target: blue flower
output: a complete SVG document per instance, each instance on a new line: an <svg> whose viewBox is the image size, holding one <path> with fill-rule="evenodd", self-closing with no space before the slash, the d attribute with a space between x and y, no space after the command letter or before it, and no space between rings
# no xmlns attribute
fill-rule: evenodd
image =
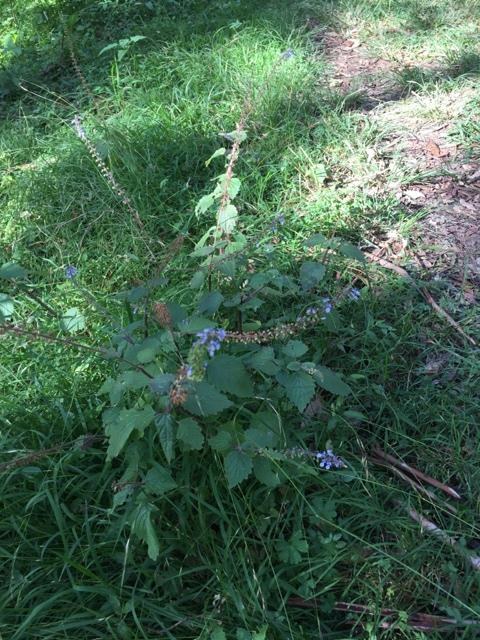
<svg viewBox="0 0 480 640"><path fill-rule="evenodd" d="M289 48L280 55L280 58L283 60L287 60L295 56L295 53L293 49Z"/></svg>
<svg viewBox="0 0 480 640"><path fill-rule="evenodd" d="M278 214L275 218L271 225L271 229L274 233L278 231L278 226L284 226L285 222L285 216L282 214Z"/></svg>
<svg viewBox="0 0 480 640"><path fill-rule="evenodd" d="M327 470L334 468L343 468L346 466L343 460L338 456L334 454L332 449L328 449L325 451L320 451L315 454L316 459L319 464L320 468Z"/></svg>
<svg viewBox="0 0 480 640"><path fill-rule="evenodd" d="M331 298L325 297L322 301L324 305L324 312L327 314L331 313L333 306Z"/></svg>
<svg viewBox="0 0 480 640"><path fill-rule="evenodd" d="M201 331L196 334L196 341L194 342L194 346L205 346L210 357L213 357L218 350L220 350L222 341L226 338L226 333L225 329L220 329L208 328Z"/></svg>
<svg viewBox="0 0 480 640"><path fill-rule="evenodd" d="M348 297L352 300L356 302L357 301L360 299L361 293L360 289L356 288L357 287L352 287L348 293Z"/></svg>
<svg viewBox="0 0 480 640"><path fill-rule="evenodd" d="M75 266L71 265L70 265L66 267L65 272L65 277L70 280L75 278L78 272L78 270Z"/></svg>

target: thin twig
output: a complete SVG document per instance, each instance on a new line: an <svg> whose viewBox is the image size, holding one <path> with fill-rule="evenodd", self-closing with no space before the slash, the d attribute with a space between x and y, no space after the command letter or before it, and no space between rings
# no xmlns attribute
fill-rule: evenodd
<svg viewBox="0 0 480 640"><path fill-rule="evenodd" d="M398 459L391 455L385 452L378 446L373 448L373 453L382 459L403 470L416 478L441 490L448 495L457 500L461 500L462 496L452 488L445 484L439 481Z"/></svg>
<svg viewBox="0 0 480 640"><path fill-rule="evenodd" d="M453 319L434 299L427 289L418 285L410 274L403 268L384 259L368 253L364 253L365 257L371 261L376 263L387 269L395 271L397 274L406 279L413 285L436 312L436 313L442 317L461 335L471 344L474 346L479 346L475 339L468 335L461 327L458 322Z"/></svg>

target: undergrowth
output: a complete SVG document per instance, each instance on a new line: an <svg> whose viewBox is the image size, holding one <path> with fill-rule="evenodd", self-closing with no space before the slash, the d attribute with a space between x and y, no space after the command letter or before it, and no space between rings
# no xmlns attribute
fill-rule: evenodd
<svg viewBox="0 0 480 640"><path fill-rule="evenodd" d="M218 2L103 2L28 2L1 9L1 138L1 409L0 634L7 638L179 638L256 640L365 637L424 638L411 614L445 616L450 637L474 637L478 630L478 575L472 565L478 540L476 513L478 479L478 365L474 352L407 282L367 265L360 250L393 228L406 234L413 220L393 195L380 196L349 184L348 175L369 176L369 151L385 133L327 86L328 68L308 37L309 20L322 21L326 28L360 27L381 51L411 46L445 55L445 65L463 72L449 73L444 85L451 90L476 68L473 54L465 61L456 54L470 31L465 14L479 22L476 3L432 3L436 16L417 2L288 3ZM441 488L426 496L381 465L372 452L379 447L459 491L462 502L443 497ZM442 281L429 284L438 301L478 338L478 317ZM474 102L457 129L466 140L478 139ZM436 523L444 535L430 535L412 516L412 511Z"/></svg>

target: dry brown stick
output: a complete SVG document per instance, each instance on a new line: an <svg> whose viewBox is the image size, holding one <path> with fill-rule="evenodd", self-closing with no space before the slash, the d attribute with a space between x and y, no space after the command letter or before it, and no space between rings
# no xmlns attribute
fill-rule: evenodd
<svg viewBox="0 0 480 640"><path fill-rule="evenodd" d="M458 542L445 531L439 527L433 522L429 520L424 516L415 510L399 502L395 503L407 512L410 517L422 527L422 529L436 536L449 545L464 556L475 570L480 570L480 557L473 554L469 554Z"/></svg>
<svg viewBox="0 0 480 640"><path fill-rule="evenodd" d="M412 283L414 287L418 290L431 307L435 310L437 314L444 318L455 330L471 344L474 346L478 346L476 340L467 334L461 327L458 322L453 319L434 299L428 290L424 287L418 286L410 274L403 268L388 261L383 258L380 258L368 253L364 253L365 257L371 261L376 263L383 267L394 271L399 275Z"/></svg>
<svg viewBox="0 0 480 640"><path fill-rule="evenodd" d="M480 625L480 621L470 620L463 620L460 624L454 619L446 617L429 614L419 613L413 613L408 616L408 622L409 626L416 630L430 631L435 630L440 630L444 627L449 631L448 627L457 626L471 626ZM334 610L350 613L373 615L378 612L383 618L400 618L400 612L389 608L383 608L376 612L372 606L354 603L342 602L340 601L335 603ZM322 602L318 599L314 598L307 600L300 597L292 597L287 600L287 604L303 608L318 608ZM381 625L389 624L384 621Z"/></svg>
<svg viewBox="0 0 480 640"><path fill-rule="evenodd" d="M428 497L433 502L440 502L436 495L421 484L408 476L394 466L383 460L373 457L369 457L368 460L373 463L386 468L412 487L412 488ZM457 509L451 505L442 502L441 505L453 514L457 514Z"/></svg>
<svg viewBox="0 0 480 640"><path fill-rule="evenodd" d="M454 489L443 483L427 475L413 467L385 452L378 446L373 448L373 453L382 459L403 470L416 478L436 487L454 499L460 500L463 498Z"/></svg>

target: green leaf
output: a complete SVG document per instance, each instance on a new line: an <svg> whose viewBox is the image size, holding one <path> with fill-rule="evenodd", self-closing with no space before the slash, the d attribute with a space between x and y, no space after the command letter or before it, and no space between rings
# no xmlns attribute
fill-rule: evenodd
<svg viewBox="0 0 480 640"><path fill-rule="evenodd" d="M261 347L245 360L246 365L268 375L274 375L279 371L279 366L275 359L275 354L272 347Z"/></svg>
<svg viewBox="0 0 480 640"><path fill-rule="evenodd" d="M107 459L110 460L118 455L126 443L131 433L135 430L141 435L153 419L155 414L153 408L148 405L141 409L127 409L108 411L104 413L105 432L109 440L109 445L107 451Z"/></svg>
<svg viewBox="0 0 480 640"><path fill-rule="evenodd" d="M174 455L174 443L175 439L174 434L174 422L172 416L169 414L163 414L155 417L155 425L158 431L161 445L166 459L169 464L172 460Z"/></svg>
<svg viewBox="0 0 480 640"><path fill-rule="evenodd" d="M179 324L179 332L187 334L195 334L207 328L211 328L216 326L216 323L209 319L204 317L198 316L187 318Z"/></svg>
<svg viewBox="0 0 480 640"><path fill-rule="evenodd" d="M140 347L136 354L136 358L139 363L144 364L152 362L161 350L162 345L160 340L156 337L152 336L147 338L138 346Z"/></svg>
<svg viewBox="0 0 480 640"><path fill-rule="evenodd" d="M209 438L208 442L212 449L224 453L232 448L233 440L231 433L224 431L220 431L213 437Z"/></svg>
<svg viewBox="0 0 480 640"><path fill-rule="evenodd" d="M301 413L303 411L314 395L315 391L315 384L311 376L303 372L297 372L290 374L283 372L278 377L280 382L284 387L288 398L298 409Z"/></svg>
<svg viewBox="0 0 480 640"><path fill-rule="evenodd" d="M141 503L133 513L131 528L132 526L132 532L148 545L148 554L151 560L155 560L158 558L159 550L159 540L152 521L152 513L156 510L153 505L146 503Z"/></svg>
<svg viewBox="0 0 480 640"><path fill-rule="evenodd" d="M343 381L339 375L328 368L323 366L317 366L314 375L316 380L319 385L331 393L342 396L346 396L352 393L350 386Z"/></svg>
<svg viewBox="0 0 480 640"><path fill-rule="evenodd" d="M247 629L243 628L238 628L237 627L235 636L236 640L252 640L252 636L250 632Z"/></svg>
<svg viewBox="0 0 480 640"><path fill-rule="evenodd" d="M320 280L324 277L326 270L325 266L317 262L306 261L302 265L300 271L300 281L303 289L307 290L311 289L317 285Z"/></svg>
<svg viewBox="0 0 480 640"><path fill-rule="evenodd" d="M155 463L153 467L147 472L145 479L145 489L157 495L161 495L177 487L177 483L173 479L168 470L158 463Z"/></svg>
<svg viewBox="0 0 480 640"><path fill-rule="evenodd" d="M208 167L212 160L216 158L221 156L225 156L226 150L226 149L222 147L216 150L204 164Z"/></svg>
<svg viewBox="0 0 480 640"><path fill-rule="evenodd" d="M232 404L226 396L220 393L212 386L203 380L202 382L194 383L186 401L183 406L187 410L195 415L204 416L214 415L232 406Z"/></svg>
<svg viewBox="0 0 480 640"><path fill-rule="evenodd" d="M256 448L266 448L275 446L277 439L277 435L268 429L251 427L245 431L245 443L251 445Z"/></svg>
<svg viewBox="0 0 480 640"><path fill-rule="evenodd" d="M297 358L302 356L308 351L308 347L302 341L296 340L290 340L283 348L283 353L289 357L293 358Z"/></svg>
<svg viewBox="0 0 480 640"><path fill-rule="evenodd" d="M266 634L268 630L268 626L264 625L257 631L253 633L252 640L266 640Z"/></svg>
<svg viewBox="0 0 480 640"><path fill-rule="evenodd" d="M136 390L144 388L152 382L150 378L144 373L140 371L134 370L129 370L122 373L118 376L117 381L122 385L125 390L128 389Z"/></svg>
<svg viewBox="0 0 480 640"><path fill-rule="evenodd" d="M197 271L193 276L190 281L190 287L193 289L199 289L202 287L205 280L205 273L202 271Z"/></svg>
<svg viewBox="0 0 480 640"><path fill-rule="evenodd" d="M63 330L72 333L83 330L85 327L85 319L83 315L78 308L69 308L63 315L60 321L60 325Z"/></svg>
<svg viewBox="0 0 480 640"><path fill-rule="evenodd" d="M198 304L198 309L199 313L204 313L208 315L213 315L218 309L224 300L224 296L218 291L214 291L206 294L202 297Z"/></svg>
<svg viewBox="0 0 480 640"><path fill-rule="evenodd" d="M231 204L227 204L218 211L217 220L217 225L221 231L225 234L230 234L234 229L236 225L238 217L238 211L235 205Z"/></svg>
<svg viewBox="0 0 480 640"><path fill-rule="evenodd" d="M225 457L225 469L229 488L232 488L236 486L248 477L252 471L253 466L251 457L239 450L233 450Z"/></svg>
<svg viewBox="0 0 480 640"><path fill-rule="evenodd" d="M0 268L0 278L8 280L15 279L21 279L25 278L27 274L27 270L22 267L16 263L12 262L8 262L3 264Z"/></svg>
<svg viewBox="0 0 480 640"><path fill-rule="evenodd" d="M323 234L319 233L318 232L304 242L305 246L309 247L318 246L316 245L328 246L329 242L329 241Z"/></svg>
<svg viewBox="0 0 480 640"><path fill-rule="evenodd" d="M280 559L286 563L295 565L301 563L302 555L308 552L308 543L301 532L298 531L293 534L288 542L284 540L277 543L277 551Z"/></svg>
<svg viewBox="0 0 480 640"><path fill-rule="evenodd" d="M187 418L179 421L177 433L177 439L186 444L189 449L198 450L202 449L204 441L204 437L200 427L197 422L197 421L191 418Z"/></svg>
<svg viewBox="0 0 480 640"><path fill-rule="evenodd" d="M228 194L231 199L234 199L238 194L240 190L241 186L241 181L240 179L236 177L232 177L228 186Z"/></svg>
<svg viewBox="0 0 480 640"><path fill-rule="evenodd" d="M215 202L215 198L212 192L202 197L197 204L195 208L195 214L198 216L204 213L211 207L212 207Z"/></svg>
<svg viewBox="0 0 480 640"><path fill-rule="evenodd" d="M269 488L273 488L280 484L280 480L278 474L274 471L273 466L271 461L264 457L258 456L253 459L253 468L254 474L257 480Z"/></svg>
<svg viewBox="0 0 480 640"><path fill-rule="evenodd" d="M210 360L207 369L207 373L208 381L215 386L218 390L230 393L240 397L247 397L253 395L253 385L250 376L239 358L229 355L222 354Z"/></svg>
<svg viewBox="0 0 480 640"><path fill-rule="evenodd" d="M150 386L151 390L154 394L163 395L167 394L169 391L176 376L172 374L160 374L150 380Z"/></svg>
<svg viewBox="0 0 480 640"><path fill-rule="evenodd" d="M12 298L8 295L0 292L0 323L2 323L9 319L13 315L14 309L14 302Z"/></svg>
<svg viewBox="0 0 480 640"><path fill-rule="evenodd" d="M365 262L365 257L361 250L353 244L346 242L342 242L338 247L339 251L345 256L352 259L362 262Z"/></svg>
<svg viewBox="0 0 480 640"><path fill-rule="evenodd" d="M217 627L211 632L210 639L211 640L227 640L227 635L226 637L225 633L221 627Z"/></svg>

